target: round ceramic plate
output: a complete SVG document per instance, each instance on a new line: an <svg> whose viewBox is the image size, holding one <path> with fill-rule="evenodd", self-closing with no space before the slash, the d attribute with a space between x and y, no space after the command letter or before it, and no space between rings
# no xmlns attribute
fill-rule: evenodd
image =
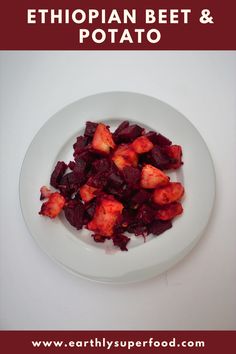
<svg viewBox="0 0 236 354"><path fill-rule="evenodd" d="M58 112L42 127L33 140L27 152L22 166L20 178L20 198L23 216L30 232L41 248L56 261L77 275L101 282L122 283L138 281L155 276L167 270L184 257L193 247L199 239L208 223L214 202L215 188L215 177L213 163L206 144L194 126L180 113L168 105L154 98L140 94L125 92L112 92L98 94L81 99ZM109 125L112 131L124 120L135 122L148 129L157 131L168 137L174 143L182 146L184 165L178 170L169 174L172 181L181 181L184 185L186 193L183 201L184 213L173 221L173 227L157 237L151 235L147 237L145 243L142 237L131 236L127 253L115 248L108 240L103 245L94 242L89 231L85 229L78 231L72 227L62 216L53 220L38 215L41 205L39 198L39 190L42 185L49 185L50 175L57 161L61 160L68 162L72 159L73 153L72 146L77 136L83 134L86 120L102 122Z"/></svg>

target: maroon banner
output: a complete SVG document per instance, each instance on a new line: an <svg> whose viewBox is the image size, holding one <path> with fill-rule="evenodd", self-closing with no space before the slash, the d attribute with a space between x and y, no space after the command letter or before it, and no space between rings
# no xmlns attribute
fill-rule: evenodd
<svg viewBox="0 0 236 354"><path fill-rule="evenodd" d="M8 354L22 353L26 354L33 353L73 353L77 352L88 353L98 353L113 352L120 353L135 352L156 353L154 352L178 354L194 353L220 354L225 353L230 354L235 352L236 331L0 331L1 348L1 352Z"/></svg>
<svg viewBox="0 0 236 354"><path fill-rule="evenodd" d="M19 1L6 1L1 3L1 43L1 50L108 50L236 50L236 42L234 36L236 24L235 17L236 4L233 0L226 2L219 0L147 0L143 1L127 0L72 0L68 1L62 0L23 0Z"/></svg>

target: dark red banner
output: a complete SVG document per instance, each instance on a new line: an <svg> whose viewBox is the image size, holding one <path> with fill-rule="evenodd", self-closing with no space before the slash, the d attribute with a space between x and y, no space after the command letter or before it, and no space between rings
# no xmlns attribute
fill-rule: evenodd
<svg viewBox="0 0 236 354"><path fill-rule="evenodd" d="M3 331L0 332L1 348L1 352L6 354L21 353L27 354L42 353L73 353L77 352L86 353L103 353L108 352L125 353L129 352L134 353L138 352L153 353L159 352L169 354L202 353L213 354L220 354L225 353L230 354L235 352L236 331Z"/></svg>
<svg viewBox="0 0 236 354"><path fill-rule="evenodd" d="M236 24L235 17L236 4L233 0L226 2L219 0L147 0L143 1L127 0L72 0L68 1L62 0L23 0L14 2L6 1L1 4L1 50L117 50L236 50L236 42L234 38Z"/></svg>

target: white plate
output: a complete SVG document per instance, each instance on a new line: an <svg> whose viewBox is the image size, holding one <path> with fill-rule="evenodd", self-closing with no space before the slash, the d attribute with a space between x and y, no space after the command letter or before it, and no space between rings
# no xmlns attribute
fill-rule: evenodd
<svg viewBox="0 0 236 354"><path fill-rule="evenodd" d="M56 261L77 275L101 282L122 283L138 281L155 276L167 270L184 257L193 247L199 239L208 223L214 202L215 190L215 177L213 163L206 144L194 126L180 113L168 105L154 98L140 94L125 92L112 92L98 94L81 99L58 112L42 127L33 140L27 152L22 166L20 178L20 198L23 216L30 232L41 248ZM114 251L108 241L105 245L95 243L87 230L77 231L62 217L53 220L37 215L41 205L39 198L39 190L42 185L49 185L50 174L57 161L62 160L69 162L72 158L72 146L77 136L83 133L86 120L101 121L109 124L112 130L123 120L134 121L149 129L158 131L183 147L183 153L184 163L183 167L170 175L172 180L180 181L185 185L186 195L183 202L184 214L173 221L173 227L158 237L148 236L145 244L142 237L138 238L133 236L129 244L129 252Z"/></svg>

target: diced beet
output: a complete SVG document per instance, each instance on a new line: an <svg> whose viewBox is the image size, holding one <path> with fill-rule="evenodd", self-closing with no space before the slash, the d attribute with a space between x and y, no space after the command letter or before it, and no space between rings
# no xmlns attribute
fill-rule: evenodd
<svg viewBox="0 0 236 354"><path fill-rule="evenodd" d="M154 220L149 226L149 232L156 236L157 236L164 232L172 227L172 224L170 220L166 221L158 220Z"/></svg>
<svg viewBox="0 0 236 354"><path fill-rule="evenodd" d="M129 126L129 122L127 121L125 121L121 123L117 128L113 134L113 139L115 143L118 143L117 138L119 134L121 131Z"/></svg>
<svg viewBox="0 0 236 354"><path fill-rule="evenodd" d="M67 168L67 165L62 161L58 161L51 175L50 182L50 183L54 188L58 188L58 185L61 179Z"/></svg>
<svg viewBox="0 0 236 354"><path fill-rule="evenodd" d="M79 158L77 158L76 161L73 171L74 175L77 177L79 185L80 186L85 182L86 178L86 169L87 165L85 161L83 159Z"/></svg>
<svg viewBox="0 0 236 354"><path fill-rule="evenodd" d="M164 170L162 169L167 169L169 165L172 161L173 160L169 157L167 155L164 151L163 149L158 146L156 146L150 151L149 155L149 159L151 164L159 169Z"/></svg>
<svg viewBox="0 0 236 354"><path fill-rule="evenodd" d="M158 134L157 133L153 131L150 131L144 135L155 145L157 145L158 142L157 137Z"/></svg>
<svg viewBox="0 0 236 354"><path fill-rule="evenodd" d="M147 236L149 232L148 226L142 223L137 223L139 222L132 224L127 227L127 231L130 233L134 233L136 237L137 236Z"/></svg>
<svg viewBox="0 0 236 354"><path fill-rule="evenodd" d="M132 197L131 202L130 204L133 209L137 209L139 206L148 201L151 197L151 193L149 191L142 189L141 189Z"/></svg>
<svg viewBox="0 0 236 354"><path fill-rule="evenodd" d="M127 127L121 130L117 135L116 140L120 143L127 142L125 143L130 143L133 141L142 134L143 130L144 129L135 124L134 125L130 125Z"/></svg>
<svg viewBox="0 0 236 354"><path fill-rule="evenodd" d="M65 216L66 218L72 226L76 227L77 230L81 229L83 225L84 215L84 205L78 200L72 200L68 202L68 203L64 208Z"/></svg>
<svg viewBox="0 0 236 354"><path fill-rule="evenodd" d="M86 203L85 204L85 211L90 221L93 217L95 212L96 206L97 203L95 199L91 200L90 202Z"/></svg>
<svg viewBox="0 0 236 354"><path fill-rule="evenodd" d="M77 178L75 178L75 176L73 172L68 172L70 173L65 174L61 179L59 183L59 187L61 185L68 185L68 187L69 189L69 185L72 184L76 183L77 182Z"/></svg>
<svg viewBox="0 0 236 354"><path fill-rule="evenodd" d="M73 146L74 150L74 155L76 155L88 145L89 141L88 137L80 136L76 138L76 144L75 142Z"/></svg>
<svg viewBox="0 0 236 354"><path fill-rule="evenodd" d="M110 183L110 185L106 186L106 192L110 194L114 194L116 198L122 202L122 203L126 205L132 196L133 195L133 191L127 184L123 184L121 187L117 188L113 187Z"/></svg>
<svg viewBox="0 0 236 354"><path fill-rule="evenodd" d="M160 208L160 206L152 201L153 200L149 200L148 203L149 206L155 211L159 210Z"/></svg>
<svg viewBox="0 0 236 354"><path fill-rule="evenodd" d="M161 134L159 134L161 133L157 134L157 144L160 146L168 146L172 144L172 142L167 138Z"/></svg>
<svg viewBox="0 0 236 354"><path fill-rule="evenodd" d="M119 186L121 187L113 186L112 184L108 184L105 189L105 191L106 193L114 195L116 198L121 199L122 199L122 197L124 193L124 185Z"/></svg>
<svg viewBox="0 0 236 354"><path fill-rule="evenodd" d="M122 215L118 218L116 223L114 227L114 234L118 233L116 234L122 233L126 231L128 226L134 224L136 220L136 212L130 209L124 208L122 212Z"/></svg>
<svg viewBox="0 0 236 354"><path fill-rule="evenodd" d="M87 184L95 188L101 189L105 187L108 181L108 176L106 172L99 172L94 175L92 174L90 178L88 179Z"/></svg>
<svg viewBox="0 0 236 354"><path fill-rule="evenodd" d="M127 227L125 227L120 224L115 224L114 228L113 229L114 234L117 234L122 233L126 231Z"/></svg>
<svg viewBox="0 0 236 354"><path fill-rule="evenodd" d="M63 176L59 183L58 188L64 196L69 196L77 191L79 186L79 182L78 177L73 173L75 172L70 172Z"/></svg>
<svg viewBox="0 0 236 354"><path fill-rule="evenodd" d="M76 164L74 161L70 161L68 165L69 168L73 171Z"/></svg>
<svg viewBox="0 0 236 354"><path fill-rule="evenodd" d="M122 251L128 251L127 246L127 245L130 240L130 238L122 234L115 234L112 239L113 240L113 244L116 246L118 246L121 250Z"/></svg>
<svg viewBox="0 0 236 354"><path fill-rule="evenodd" d="M124 190L124 180L122 175L119 170L113 162L111 160L111 166L108 174L107 175L107 182L106 189L107 193L116 195L120 195L123 194Z"/></svg>
<svg viewBox="0 0 236 354"><path fill-rule="evenodd" d="M78 189L78 192L75 193L73 197L73 200L77 200L82 201L79 191Z"/></svg>
<svg viewBox="0 0 236 354"><path fill-rule="evenodd" d="M113 172L109 175L108 180L108 184L113 188L119 188L123 185L124 181L118 173Z"/></svg>
<svg viewBox="0 0 236 354"><path fill-rule="evenodd" d="M123 170L123 172L124 178L126 182L129 186L133 188L137 187L141 177L141 171L137 168L130 166L126 166Z"/></svg>
<svg viewBox="0 0 236 354"><path fill-rule="evenodd" d="M138 209L137 216L137 220L145 224L149 224L154 220L155 216L155 210L154 210L149 206L145 204L144 204Z"/></svg>
<svg viewBox="0 0 236 354"><path fill-rule="evenodd" d="M98 125L98 123L87 121L86 124L86 126L84 134L85 137L89 137L92 138Z"/></svg>
<svg viewBox="0 0 236 354"><path fill-rule="evenodd" d="M100 158L102 159L97 159L92 163L93 167L96 172L109 172L111 168L111 161L107 158Z"/></svg>
<svg viewBox="0 0 236 354"><path fill-rule="evenodd" d="M167 138L161 134L153 131L149 131L146 135L149 139L154 145L164 146L168 146L172 144L172 142Z"/></svg>
<svg viewBox="0 0 236 354"><path fill-rule="evenodd" d="M134 223L136 219L136 211L126 207L126 208L123 209L122 214L120 217L119 219L118 217L117 224L125 228L127 228L128 225Z"/></svg>
<svg viewBox="0 0 236 354"><path fill-rule="evenodd" d="M78 159L82 159L83 160L87 163L91 163L95 160L96 156L93 153L89 147L87 147L82 150L79 151L81 152L75 153L74 152L74 156L76 163Z"/></svg>

